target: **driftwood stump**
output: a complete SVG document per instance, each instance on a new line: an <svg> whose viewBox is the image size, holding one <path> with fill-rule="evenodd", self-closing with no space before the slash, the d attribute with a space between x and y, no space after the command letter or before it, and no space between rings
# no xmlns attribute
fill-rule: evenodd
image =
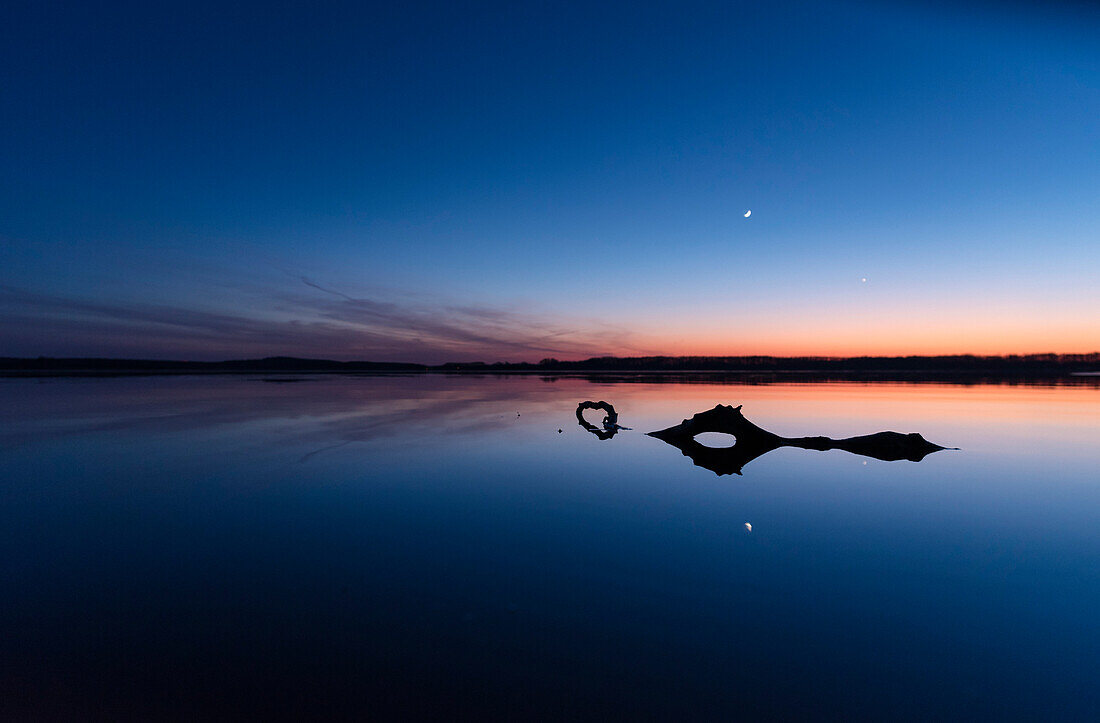
<svg viewBox="0 0 1100 723"><path fill-rule="evenodd" d="M890 431L836 440L826 437L785 438L758 427L743 416L740 405L736 407L717 405L713 409L699 413L677 425L648 434L676 447L695 464L720 474L741 474L745 464L766 453L781 447L793 447L820 451L837 449L886 461L908 460L918 462L931 453L945 448L929 442L919 434L903 434ZM706 432L719 432L736 436L736 444L729 448L709 448L695 440L695 435Z"/></svg>

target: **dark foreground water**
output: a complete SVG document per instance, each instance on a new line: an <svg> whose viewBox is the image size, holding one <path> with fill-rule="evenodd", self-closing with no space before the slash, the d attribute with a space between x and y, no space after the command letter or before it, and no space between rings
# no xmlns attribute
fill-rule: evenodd
<svg viewBox="0 0 1100 723"><path fill-rule="evenodd" d="M594 383L578 379L423 377L323 377L287 384L240 377L0 380L0 717L137 718L311 714L317 717L702 718L761 717L1096 720L1100 705L1100 388L828 384L773 385ZM748 463L742 476L719 476L645 434L720 403L743 404L747 418L778 434L846 436L889 430L912 432L961 451L939 451L918 462L886 462L837 451L777 450ZM627 430L602 441L577 425L573 410L586 399L613 401Z"/></svg>

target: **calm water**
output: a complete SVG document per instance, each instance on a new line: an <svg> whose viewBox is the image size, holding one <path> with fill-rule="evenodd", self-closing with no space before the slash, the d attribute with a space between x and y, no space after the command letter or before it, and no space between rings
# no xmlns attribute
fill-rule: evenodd
<svg viewBox="0 0 1100 723"><path fill-rule="evenodd" d="M719 718L731 717L1097 719L1100 704L1100 388L825 384L773 385L595 383L578 379L431 377L324 377L280 385L244 377L0 380L0 716L185 717L208 713L483 716ZM742 476L718 476L646 433L718 404L743 404L745 417L778 434L846 436L896 429L962 450L936 452L920 463L879 461L838 451L777 450L748 463ZM603 441L576 425L575 405L588 399L613 402L627 430Z"/></svg>

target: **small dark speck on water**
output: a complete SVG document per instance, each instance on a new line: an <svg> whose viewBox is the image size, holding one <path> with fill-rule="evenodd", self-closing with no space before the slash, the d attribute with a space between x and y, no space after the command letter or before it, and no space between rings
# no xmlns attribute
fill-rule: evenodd
<svg viewBox="0 0 1100 723"><path fill-rule="evenodd" d="M559 435L560 434L564 431L560 428L558 430Z"/></svg>

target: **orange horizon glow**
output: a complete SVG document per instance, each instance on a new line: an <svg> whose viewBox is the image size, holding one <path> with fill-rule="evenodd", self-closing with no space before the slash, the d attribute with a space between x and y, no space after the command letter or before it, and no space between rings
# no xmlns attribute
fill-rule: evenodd
<svg viewBox="0 0 1100 723"><path fill-rule="evenodd" d="M656 355L673 356L774 356L778 357L943 356L969 355L980 356L1024 356L1032 354L1094 354L1100 352L1100 321L1087 330L1083 324L1070 329L1066 323L1052 322L1048 329L1031 333L1011 333L998 329L983 329L975 322L968 328L925 328L915 329L853 328L849 326L822 326L815 328L791 329L789 325L772 329L751 328L739 333L730 332L716 333L698 329L685 329L677 333L664 330L642 337L633 350L623 350L614 356L647 356L636 352L637 348L660 350Z"/></svg>
<svg viewBox="0 0 1100 723"><path fill-rule="evenodd" d="M1084 356L1100 354L1100 347L1088 349L1070 348L1063 350L1048 348L1020 350L1007 350L1003 347L967 348L961 349L947 346L926 348L826 348L808 348L794 345L761 347L747 346L731 347L701 344L697 346L674 346L672 351L663 351L643 354L633 350L606 354L607 356L626 357L654 356L669 357L751 357L800 358L833 358L838 359L868 357L943 357L964 356L987 357L1022 357L1048 355L1065 356Z"/></svg>

